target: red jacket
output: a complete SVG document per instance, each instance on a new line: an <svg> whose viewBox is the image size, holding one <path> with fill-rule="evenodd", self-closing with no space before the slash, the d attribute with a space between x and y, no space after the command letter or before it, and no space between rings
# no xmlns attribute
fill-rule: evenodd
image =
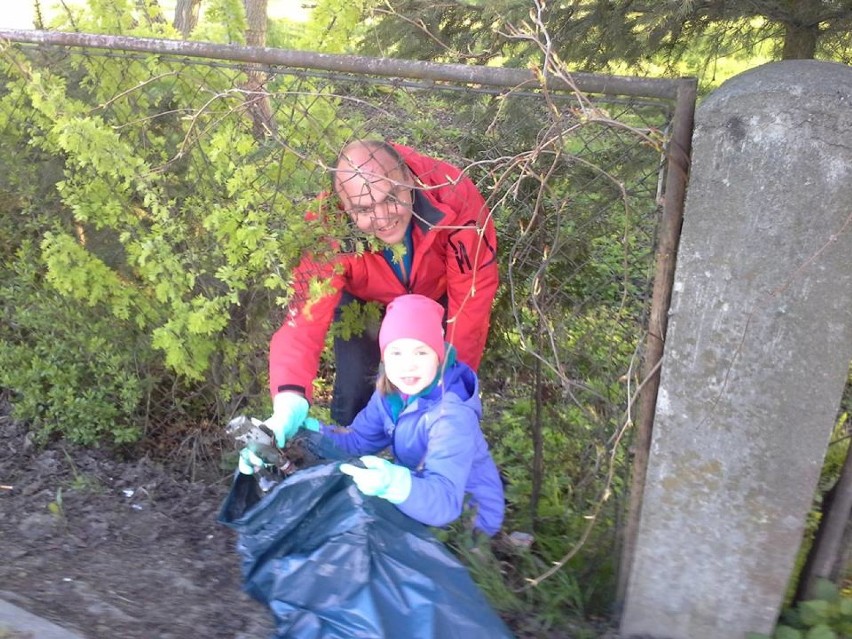
<svg viewBox="0 0 852 639"><path fill-rule="evenodd" d="M418 293L438 300L446 294L448 299L447 341L455 346L459 359L476 371L480 363L488 332L492 302L498 285L495 228L485 201L471 180L450 164L418 154L410 148L394 144L418 182L425 187L415 192L415 214L412 219L413 260L408 288L399 280L381 252L338 253L331 263L319 264L309 256L304 257L294 272L295 300L307 300L307 286L311 278L321 277L330 280L335 292L310 304L306 313L303 304L294 303L289 310L287 319L271 338L269 360L270 393L274 395L284 389L301 390L310 401L325 338L343 290L365 301L375 301L385 305L397 296L408 293Z"/></svg>

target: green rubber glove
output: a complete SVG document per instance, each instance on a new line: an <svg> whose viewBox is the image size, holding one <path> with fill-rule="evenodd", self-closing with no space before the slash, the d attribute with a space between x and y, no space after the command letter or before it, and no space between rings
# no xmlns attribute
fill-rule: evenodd
<svg viewBox="0 0 852 639"><path fill-rule="evenodd" d="M359 490L366 495L376 496L387 500L394 504L398 504L406 500L410 494L412 482L411 474L409 469L375 456L368 455L360 458L367 468L360 468L348 463L341 464L340 471L351 476Z"/></svg>
<svg viewBox="0 0 852 639"><path fill-rule="evenodd" d="M272 465L266 462L249 447L244 447L239 454L238 468L240 473L247 475L252 475Z"/></svg>
<svg viewBox="0 0 852 639"><path fill-rule="evenodd" d="M315 432L321 432L321 423L316 419L312 417L307 417L302 424L301 427L308 430Z"/></svg>
<svg viewBox="0 0 852 639"><path fill-rule="evenodd" d="M307 417L309 408L309 404L306 398L295 392L286 391L276 394L273 400L273 415L262 423L274 433L277 447L283 448L287 441L294 436Z"/></svg>

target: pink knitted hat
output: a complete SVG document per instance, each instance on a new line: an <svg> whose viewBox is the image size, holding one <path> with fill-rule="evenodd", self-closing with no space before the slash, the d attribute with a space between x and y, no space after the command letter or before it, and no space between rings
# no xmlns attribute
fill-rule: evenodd
<svg viewBox="0 0 852 639"><path fill-rule="evenodd" d="M382 354L389 343L402 338L416 339L426 344L438 354L439 360L443 361L445 352L442 322L444 314L444 309L441 304L427 297L416 294L408 294L396 298L388 304L385 316L382 322L379 334L379 344Z"/></svg>

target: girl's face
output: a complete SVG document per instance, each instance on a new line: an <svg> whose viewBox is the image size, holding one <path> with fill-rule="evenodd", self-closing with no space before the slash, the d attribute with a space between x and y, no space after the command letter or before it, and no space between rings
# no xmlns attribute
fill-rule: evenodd
<svg viewBox="0 0 852 639"><path fill-rule="evenodd" d="M407 395L412 395L421 391L431 384L437 373L440 364L438 354L425 343L415 339L407 338L402 338L393 341L386 345L383 355L384 370L387 379L403 393Z"/></svg>

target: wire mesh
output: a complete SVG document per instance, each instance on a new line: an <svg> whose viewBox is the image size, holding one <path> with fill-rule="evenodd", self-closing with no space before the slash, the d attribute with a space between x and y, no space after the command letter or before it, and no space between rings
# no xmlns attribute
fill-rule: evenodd
<svg viewBox="0 0 852 639"><path fill-rule="evenodd" d="M497 231L501 286L494 304L489 345L480 371L488 411L484 425L493 442L498 463L530 469L508 478L510 501L531 503L529 512L514 515L539 527L555 526L575 539L587 513L623 485L631 389L637 385L651 297L656 242L664 191L665 151L674 111L671 99L582 93L571 89L521 88L350 73L117 50L18 43L4 50L2 73L9 83L0 93L26 113L27 132L9 144L26 156L41 137L55 136L65 152L46 181L55 217L65 221L83 247L164 308L153 322L175 333L174 309L214 305L227 316L227 325L211 329L228 341L252 333L259 344L282 317L282 303L295 292L289 276L304 251L333 236L340 244L364 239L343 216L311 222L305 215L324 209L336 156L347 141L368 138L402 143L461 168L480 188ZM45 102L62 95L64 111L54 119L34 102L34 92L13 88L17 82L36 84ZM142 268L145 251L164 264L157 270ZM261 377L264 366L256 361L248 376ZM166 291L164 281L179 282L178 293ZM230 383L246 382L244 371ZM7 174L5 189L15 188Z"/></svg>

